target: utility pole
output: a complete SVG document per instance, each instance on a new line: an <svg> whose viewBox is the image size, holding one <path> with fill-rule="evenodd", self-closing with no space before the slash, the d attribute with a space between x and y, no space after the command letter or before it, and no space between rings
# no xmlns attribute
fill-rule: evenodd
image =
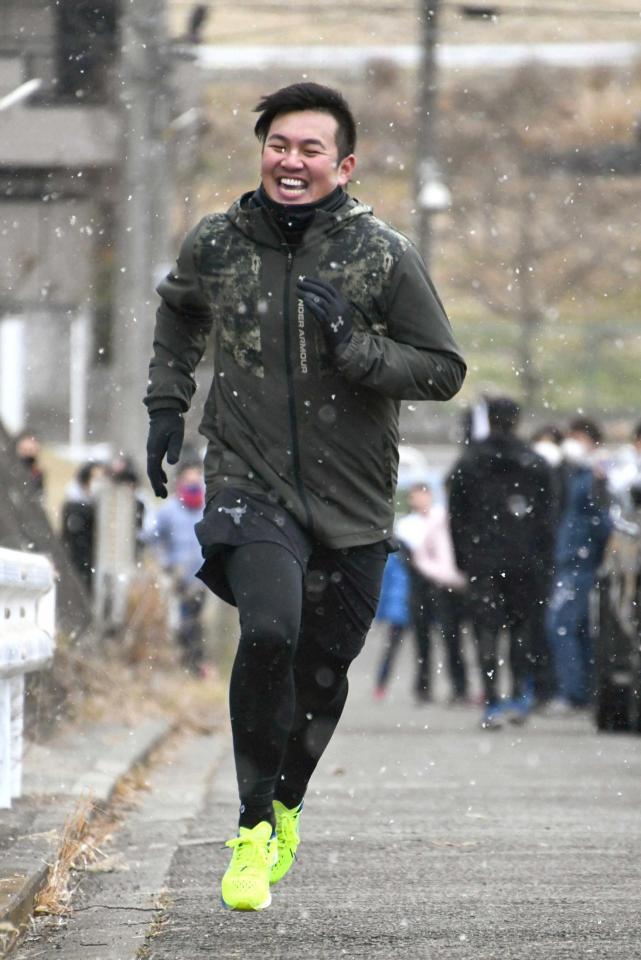
<svg viewBox="0 0 641 960"><path fill-rule="evenodd" d="M420 0L421 7L422 51L418 81L418 111L415 192L417 208L417 246L429 268L431 257L431 214L444 207L439 201L439 188L445 189L440 180L436 155L436 125L435 120L437 85L436 49L438 37L438 24L440 0Z"/></svg>
<svg viewBox="0 0 641 960"><path fill-rule="evenodd" d="M120 97L124 127L124 150L119 211L117 307L113 355L113 393L107 400L110 406L110 438L117 450L132 456L140 463L143 459L147 428L147 413L141 401L145 393L152 343L155 308L154 289L168 263L168 225L171 202L167 134L171 109L171 54L167 37L165 0L125 0L122 6L121 34L122 42Z"/></svg>

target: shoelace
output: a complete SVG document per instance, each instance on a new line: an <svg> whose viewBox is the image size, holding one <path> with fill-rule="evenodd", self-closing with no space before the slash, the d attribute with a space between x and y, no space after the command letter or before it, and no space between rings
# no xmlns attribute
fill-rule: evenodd
<svg viewBox="0 0 641 960"><path fill-rule="evenodd" d="M257 841L246 837L238 836L226 841L226 845L234 850L234 858L240 868L245 869L249 867L264 867L267 860L267 845Z"/></svg>
<svg viewBox="0 0 641 960"><path fill-rule="evenodd" d="M290 847L290 849L296 845L298 841L297 829L298 819L300 814L300 810L294 814L282 816L279 819L277 834L279 844Z"/></svg>

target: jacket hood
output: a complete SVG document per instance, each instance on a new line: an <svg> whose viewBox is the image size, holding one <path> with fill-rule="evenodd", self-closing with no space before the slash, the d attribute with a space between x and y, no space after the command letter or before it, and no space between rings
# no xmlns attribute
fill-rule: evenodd
<svg viewBox="0 0 641 960"><path fill-rule="evenodd" d="M249 202L255 191L249 191L235 201L226 213L226 217L233 226L256 243L277 249L282 249L284 239L263 207L250 206ZM330 212L319 209L315 215L303 238L303 246L309 246L323 237L330 235L342 229L356 218L365 215L372 215L372 208L349 195L347 200L338 210Z"/></svg>

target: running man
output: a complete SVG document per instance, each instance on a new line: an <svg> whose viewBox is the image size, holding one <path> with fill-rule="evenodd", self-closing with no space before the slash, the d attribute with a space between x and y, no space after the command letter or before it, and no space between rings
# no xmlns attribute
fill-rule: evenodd
<svg viewBox="0 0 641 960"><path fill-rule="evenodd" d="M355 120L341 93L308 81L286 87L260 100L255 132L260 144L260 186L239 198L226 213L207 216L186 236L175 269L162 281L146 401L149 412L148 474L157 496L167 495L162 461L177 463L183 436L183 417L195 391L194 371L211 337L214 345L214 374L200 430L209 441L205 463L207 510L197 529L205 560L199 576L214 592L239 608L241 634L230 682L230 714L240 802L239 834L228 842L233 856L221 883L224 904L238 910L260 910L271 903L270 887L290 870L299 841L299 818L308 782L338 723L347 695L349 665L360 651L374 615L393 528L400 400L448 400L460 389L466 370L443 308L411 241L373 216L371 209L345 193L355 167Z"/></svg>

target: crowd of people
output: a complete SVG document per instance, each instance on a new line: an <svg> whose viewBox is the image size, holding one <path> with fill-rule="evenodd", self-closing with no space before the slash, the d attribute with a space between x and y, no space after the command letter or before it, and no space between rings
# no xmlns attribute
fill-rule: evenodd
<svg viewBox="0 0 641 960"><path fill-rule="evenodd" d="M143 487L140 475L132 458L120 454L106 459L91 459L79 463L64 491L60 512L59 535L67 550L70 564L89 595L93 595L98 561L99 507L101 492L112 485L129 487L133 500L133 531L136 559L146 552L162 571L170 596L170 619L182 666L193 675L203 677L209 672L206 662L203 623L205 587L195 576L202 565L202 553L194 528L203 515L205 498L202 458L187 449L175 476L175 490L171 497L157 508ZM39 438L33 431L25 430L15 438L15 452L25 471L25 490L29 497L42 501L45 493L46 475L41 463L41 446Z"/></svg>
<svg viewBox="0 0 641 960"><path fill-rule="evenodd" d="M507 722L523 723L533 709L564 715L590 706L594 697L594 640L589 618L590 598L612 529L611 508L633 510L641 506L641 423L635 429L630 443L612 453L605 451L601 426L585 416L572 419L563 431L557 425L545 425L526 441L518 437L519 405L507 397L484 400L469 415L465 448L438 492L425 483L416 483L408 492L408 511L394 526L400 549L388 559L376 618L386 625L384 648L373 694L383 700L392 674L392 666L404 635L413 633L416 645L415 693L419 702L431 699L432 647L440 636L445 671L448 675L451 702L482 702L482 728L497 729ZM476 661L481 683L480 697L472 688L470 667ZM509 663L509 672L499 669L503 658ZM439 503L434 492L441 493L445 502Z"/></svg>
<svg viewBox="0 0 641 960"><path fill-rule="evenodd" d="M399 549L387 557L376 621L385 625L383 650L376 676L374 698L384 700L404 637L411 637L415 646L413 689L417 702L428 703L434 698L433 679L438 672L447 676L450 703L483 705L482 728L491 729L524 721L533 709L564 715L591 705L594 694L594 652L588 605L612 526L610 515L613 504L625 512L641 509L641 422L634 429L629 443L606 453L602 429L592 418L571 419L564 430L552 423L536 429L527 442L517 437L519 406L507 397L483 401L467 418L465 449L441 485L419 482L407 489L407 511L396 520L395 533ZM61 536L77 573L90 592L95 571L96 498L101 482L129 483L136 492L136 522L138 545L149 550L166 575L175 601L174 631L183 666L195 675L205 675L202 615L206 589L196 575L202 564L202 548L193 529L204 514L203 464L195 457L183 459L177 471L174 494L157 510L140 492L140 479L131 459L118 456L109 462L88 461L80 464L66 490L61 513ZM27 430L16 437L16 452L28 473L28 488L41 500L45 482L38 437ZM509 670L501 673L502 643L507 643Z"/></svg>

